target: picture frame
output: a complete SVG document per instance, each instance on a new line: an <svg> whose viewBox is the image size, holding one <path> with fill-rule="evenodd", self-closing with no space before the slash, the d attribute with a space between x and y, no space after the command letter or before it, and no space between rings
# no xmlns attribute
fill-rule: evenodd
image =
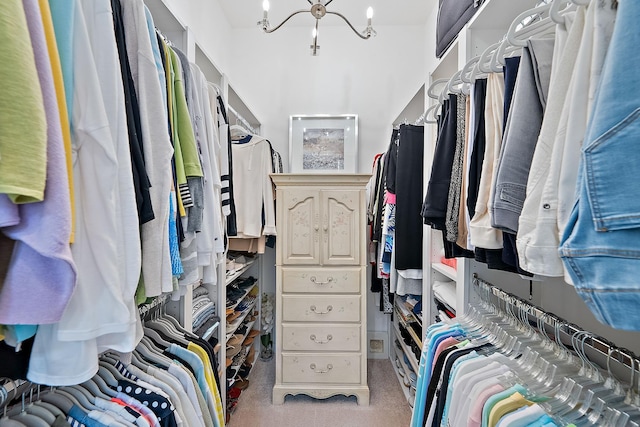
<svg viewBox="0 0 640 427"><path fill-rule="evenodd" d="M291 173L357 173L358 163L358 116L354 114L345 114L341 115L290 115L289 132L289 169Z"/></svg>

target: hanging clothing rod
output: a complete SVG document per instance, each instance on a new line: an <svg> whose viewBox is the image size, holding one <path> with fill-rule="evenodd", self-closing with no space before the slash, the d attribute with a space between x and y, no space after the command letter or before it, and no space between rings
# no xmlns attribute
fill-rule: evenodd
<svg viewBox="0 0 640 427"><path fill-rule="evenodd" d="M255 128L241 115L230 105L227 105L228 110L235 116L237 120L241 122L251 133L256 135L259 134L258 130Z"/></svg>
<svg viewBox="0 0 640 427"><path fill-rule="evenodd" d="M149 303L146 303L138 307L140 318L144 319L147 314L151 312L154 308L160 307L166 304L170 297L170 294L166 293L168 294L163 294L156 297Z"/></svg>
<svg viewBox="0 0 640 427"><path fill-rule="evenodd" d="M601 337L591 333L576 325L552 313L547 312L540 308L531 304L516 296L502 290L474 274L472 283L480 290L476 293L485 301L493 305L504 312L508 312L509 308L514 309L527 314L528 324L548 336L551 332L554 337L558 331L565 335L565 340L561 342L573 348L572 337L580 336L580 347L588 347L607 362L614 360L629 369L635 371L631 378L638 378L635 374L640 366L640 359L628 349L618 347ZM492 296L497 298L498 302L504 304L504 308L490 300ZM554 340L559 341L561 337L556 336ZM538 325L542 326L545 330L538 329ZM552 331L547 330L547 325ZM593 362L593 358L588 358Z"/></svg>

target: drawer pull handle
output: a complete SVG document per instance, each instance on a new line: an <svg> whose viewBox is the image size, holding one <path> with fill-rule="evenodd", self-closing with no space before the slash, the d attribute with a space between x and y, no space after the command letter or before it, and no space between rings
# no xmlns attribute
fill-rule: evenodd
<svg viewBox="0 0 640 427"><path fill-rule="evenodd" d="M332 277L328 277L327 281L317 281L317 278L314 276L313 275L310 279L311 282L317 285L326 285L332 283L335 279Z"/></svg>
<svg viewBox="0 0 640 427"><path fill-rule="evenodd" d="M327 314L333 310L333 308L331 305L327 306L327 307L326 311L317 311L317 309L315 305L311 305L313 306L310 306L310 310L314 313L324 315L322 314Z"/></svg>
<svg viewBox="0 0 640 427"><path fill-rule="evenodd" d="M320 374L325 374L332 370L333 368L332 364L328 364L326 367L326 369L317 369L317 368L316 364L311 364L310 367L315 373Z"/></svg>
<svg viewBox="0 0 640 427"><path fill-rule="evenodd" d="M331 341L333 337L329 333L329 336L328 334L326 340L318 340L316 336L317 335L312 334L311 336L310 334L310 340L318 344L325 344Z"/></svg>

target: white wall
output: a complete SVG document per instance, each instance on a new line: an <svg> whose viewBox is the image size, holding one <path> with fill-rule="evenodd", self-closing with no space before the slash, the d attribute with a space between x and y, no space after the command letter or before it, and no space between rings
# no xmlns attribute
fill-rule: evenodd
<svg viewBox="0 0 640 427"><path fill-rule="evenodd" d="M423 27L380 27L376 38L365 41L357 37L345 26L320 27L320 56L310 56L311 27L284 27L272 34L263 34L258 28L232 30L233 47L229 75L243 97L263 123L263 133L283 156L283 161L288 165L288 117L294 114L359 114L359 172L369 173L374 155L385 149L390 137L393 120L424 82L425 70L423 56Z"/></svg>
<svg viewBox="0 0 640 427"><path fill-rule="evenodd" d="M215 66L221 71L226 72L230 67L230 48L231 28L218 1L170 0L153 0L151 3L163 2L175 15L180 20L182 24L187 26L193 33L197 42L201 48L213 61Z"/></svg>

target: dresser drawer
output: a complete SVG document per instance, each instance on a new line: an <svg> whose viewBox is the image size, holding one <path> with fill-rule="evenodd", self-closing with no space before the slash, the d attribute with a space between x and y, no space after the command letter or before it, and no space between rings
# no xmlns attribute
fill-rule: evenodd
<svg viewBox="0 0 640 427"><path fill-rule="evenodd" d="M284 293L330 293L334 294L339 293L357 293L361 292L361 274L363 274L363 269L359 267L355 268L343 268L339 269L321 268L300 268L282 267L282 288Z"/></svg>
<svg viewBox="0 0 640 427"><path fill-rule="evenodd" d="M282 347L283 351L360 351L360 326L356 325L343 325L329 324L307 325L298 325L284 324L282 327Z"/></svg>
<svg viewBox="0 0 640 427"><path fill-rule="evenodd" d="M361 354L324 354L312 355L298 354L288 354L282 353L282 381L285 383L316 383L353 384L357 384L361 382L360 376L361 372Z"/></svg>
<svg viewBox="0 0 640 427"><path fill-rule="evenodd" d="M283 322L354 322L360 321L360 295L331 296L317 295L310 296L282 295L282 318Z"/></svg>

